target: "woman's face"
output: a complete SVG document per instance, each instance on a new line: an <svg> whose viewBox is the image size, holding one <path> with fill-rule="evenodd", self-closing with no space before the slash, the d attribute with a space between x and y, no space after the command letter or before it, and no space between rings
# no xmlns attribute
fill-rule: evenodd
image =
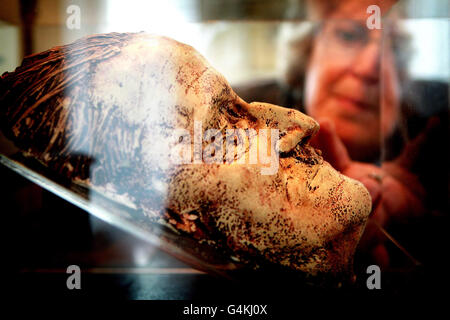
<svg viewBox="0 0 450 320"><path fill-rule="evenodd" d="M306 109L309 115L315 118L329 117L334 122L338 134L348 149L353 158L361 160L368 160L378 154L381 141L391 135L395 126L399 101L399 85L389 38L381 34L388 29L383 24L381 30L367 28L366 21L370 14L366 13L366 6L362 4L350 11L345 8L350 4L355 5L354 0L343 4L332 17L323 23L313 43L313 50L306 77Z"/></svg>

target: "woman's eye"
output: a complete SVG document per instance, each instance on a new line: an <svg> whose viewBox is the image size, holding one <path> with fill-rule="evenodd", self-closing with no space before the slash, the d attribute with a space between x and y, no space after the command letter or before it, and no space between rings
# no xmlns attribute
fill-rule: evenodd
<svg viewBox="0 0 450 320"><path fill-rule="evenodd" d="M349 43L355 43L360 42L364 40L364 36L361 31L357 30L337 29L335 33L338 38L342 41Z"/></svg>

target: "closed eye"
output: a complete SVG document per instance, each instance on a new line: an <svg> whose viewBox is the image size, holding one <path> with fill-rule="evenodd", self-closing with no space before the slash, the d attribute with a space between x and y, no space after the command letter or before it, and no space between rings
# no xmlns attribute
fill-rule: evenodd
<svg viewBox="0 0 450 320"><path fill-rule="evenodd" d="M240 118L240 115L237 114L233 108L228 108L227 110L228 114L235 118Z"/></svg>
<svg viewBox="0 0 450 320"><path fill-rule="evenodd" d="M226 108L226 112L228 116L230 122L234 124L243 118L244 118L245 114L245 113L242 107L238 104L231 104Z"/></svg>
<svg viewBox="0 0 450 320"><path fill-rule="evenodd" d="M227 115L230 122L234 124L235 123L243 119L245 119L250 122L257 122L257 120L253 115L248 112L247 108L238 103L230 103L225 109L225 111Z"/></svg>

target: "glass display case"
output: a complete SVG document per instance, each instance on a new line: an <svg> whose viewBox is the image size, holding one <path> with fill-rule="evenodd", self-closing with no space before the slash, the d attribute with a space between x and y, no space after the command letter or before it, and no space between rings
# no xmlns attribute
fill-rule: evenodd
<svg viewBox="0 0 450 320"><path fill-rule="evenodd" d="M90 280L88 295L107 295L141 299L183 299L240 294L277 298L281 287L287 296L309 293L312 287L342 286L356 294L368 290L369 266L380 266L384 289L392 295L433 289L445 272L440 267L445 250L445 231L448 226L448 165L449 1L359 1L254 0L92 1L5 1L0 3L0 71L2 75L0 87L2 197L8 222L5 226L12 231L10 248L19 290L28 290L30 281L37 286L49 281L49 296L73 294L58 287L68 265L79 265ZM182 174L176 185L190 184L182 193L173 188L175 176L167 177L164 165L173 159L160 155L174 147L161 121L182 121L167 104L179 106L184 103L193 105L187 112L198 120L204 107L205 118L231 105L227 120L208 119L230 129L245 118L248 130L271 118L253 111L278 105L300 113L294 122L287 111L276 111L276 126L263 126L283 133L275 140L302 148L310 143L323 152L302 158L301 163L327 161L336 171L359 182L371 200L371 208L363 219L363 199L349 191L336 198L336 188L305 214L283 206L308 206L308 197L293 205L286 182L287 200L270 196L278 189L261 180L237 171L197 173L204 178L191 180ZM145 63L143 70L133 64L141 58L124 32L152 34L146 40L171 67L161 69ZM232 233L233 223L223 227L219 207L232 207L251 229L285 236L271 236L269 245L258 243L259 231ZM338 234L352 235L346 240L330 229L323 203L332 202L350 207L349 222L337 224ZM211 181L228 184L227 195L236 184L238 204L228 205L232 198L203 198L205 193L219 194L220 189L204 183ZM258 211L269 214L268 208L282 212L274 217L280 221L300 214L283 228L265 225ZM318 247L299 258L288 248L319 243ZM178 78L180 70L186 65L193 73L203 70L197 77ZM278 144L280 166L291 151ZM295 226L310 215L315 222L298 231ZM334 172L317 186L325 189L334 179ZM167 37L195 48L178 46L159 37ZM132 107L144 105L141 100L148 101L148 114ZM301 128L301 138L290 136L295 125ZM302 288L302 293L282 284L292 282ZM94 152L101 139L107 139L99 154ZM302 186L302 173L295 173L293 179ZM325 270L326 277L316 281L314 276ZM310 185L302 192L316 196ZM114 122L100 113L108 109ZM146 94L146 85L160 88ZM315 260L328 262L311 268ZM256 107L251 101L270 103ZM111 172L122 172L108 181ZM197 166L194 146L192 165ZM135 129L147 122L148 129ZM295 157L305 157L303 148ZM319 121L312 124L306 114ZM217 95L202 93L217 90ZM143 182L128 182L139 177ZM139 155L133 145L139 143ZM118 33L111 36L91 35Z"/></svg>

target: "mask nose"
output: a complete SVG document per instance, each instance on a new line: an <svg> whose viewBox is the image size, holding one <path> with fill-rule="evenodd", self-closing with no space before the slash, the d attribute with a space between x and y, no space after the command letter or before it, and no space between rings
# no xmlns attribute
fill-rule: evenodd
<svg viewBox="0 0 450 320"><path fill-rule="evenodd" d="M280 130L279 151L282 152L287 152L291 150L301 141L309 140L319 129L319 124L312 118L296 110L290 109L267 103L255 102L249 103L249 113L257 119L259 129L260 128L271 128Z"/></svg>

